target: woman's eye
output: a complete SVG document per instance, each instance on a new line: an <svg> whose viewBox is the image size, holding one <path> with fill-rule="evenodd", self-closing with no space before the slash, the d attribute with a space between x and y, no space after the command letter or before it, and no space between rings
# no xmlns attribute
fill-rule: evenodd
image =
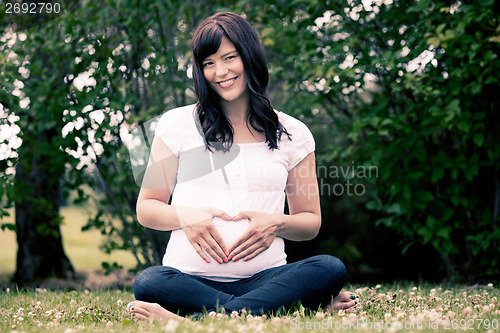
<svg viewBox="0 0 500 333"><path fill-rule="evenodd" d="M213 64L212 62L205 62L207 63L203 63L202 66L205 68Z"/></svg>
<svg viewBox="0 0 500 333"><path fill-rule="evenodd" d="M230 60L236 58L236 55L230 55L232 56L228 56L226 59L226 60Z"/></svg>

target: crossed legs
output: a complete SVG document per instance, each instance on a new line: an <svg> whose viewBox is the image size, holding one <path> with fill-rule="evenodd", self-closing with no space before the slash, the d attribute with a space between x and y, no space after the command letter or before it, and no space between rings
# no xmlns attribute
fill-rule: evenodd
<svg viewBox="0 0 500 333"><path fill-rule="evenodd" d="M134 284L134 293L137 301L130 303L128 307L133 316L139 319L167 319L199 313L205 311L216 311L224 309L226 313L243 309L257 315L288 307L300 300L304 306L316 309L320 306L327 306L331 310L346 309L354 306L355 301L351 299L349 293L339 293L345 283L346 277L345 267L339 259L328 255L320 255L293 263L265 270L250 277L233 282L218 282L183 273L176 269L165 266L153 266L140 273Z"/></svg>

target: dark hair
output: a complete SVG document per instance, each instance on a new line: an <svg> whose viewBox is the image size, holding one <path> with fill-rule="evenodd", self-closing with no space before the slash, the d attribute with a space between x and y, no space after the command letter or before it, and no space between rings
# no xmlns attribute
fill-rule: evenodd
<svg viewBox="0 0 500 333"><path fill-rule="evenodd" d="M226 151L232 146L234 131L228 118L222 110L219 95L208 85L204 76L202 62L209 56L216 53L224 36L233 43L242 60L247 78L247 88L250 102L247 122L257 131L266 134L266 141L271 149L277 149L282 133L290 135L279 121L277 116L267 96L266 90L268 85L269 75L263 49L256 33L250 24L244 19L236 14L228 12L220 12L205 19L198 27L193 36L192 42L193 62L193 75L195 92L198 98L197 111L200 121L206 147L211 151L210 147Z"/></svg>

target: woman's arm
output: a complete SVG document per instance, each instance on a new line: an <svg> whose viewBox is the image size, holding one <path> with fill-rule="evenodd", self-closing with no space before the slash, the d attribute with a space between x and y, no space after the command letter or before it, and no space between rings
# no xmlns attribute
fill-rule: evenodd
<svg viewBox="0 0 500 333"><path fill-rule="evenodd" d="M177 212L175 208L168 204L169 199L176 181L176 177L178 165L178 160L171 150L162 140L155 137L151 149L148 165L146 169L137 201L136 210L138 220L143 226L157 230L166 231L180 228L181 226Z"/></svg>
<svg viewBox="0 0 500 333"><path fill-rule="evenodd" d="M227 260L227 248L222 238L213 224L213 217L217 216L227 220L231 219L225 212L212 208L197 208L178 206L173 206L168 204L176 179L178 160L171 150L162 140L155 138L152 146L150 158L140 190L136 207L137 217L140 224L151 229L166 231L182 228L191 244L202 259L209 263L208 254L219 262Z"/></svg>
<svg viewBox="0 0 500 333"><path fill-rule="evenodd" d="M298 241L313 239L318 233L321 225L321 213L319 192L316 173L315 155L313 151L307 156L296 166L289 172L288 176L286 189L289 211L290 215L283 214L277 231L277 235L289 240Z"/></svg>

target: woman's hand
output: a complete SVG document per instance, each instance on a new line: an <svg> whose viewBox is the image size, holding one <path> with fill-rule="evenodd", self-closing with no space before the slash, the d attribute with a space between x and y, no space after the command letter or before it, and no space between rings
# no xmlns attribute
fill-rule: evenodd
<svg viewBox="0 0 500 333"><path fill-rule="evenodd" d="M235 261L242 258L246 261L251 259L267 249L271 245L275 238L280 227L281 221L279 214L271 214L252 211L245 211L237 214L233 219L235 221L248 218L251 222L247 230L241 236L231 247L229 250L229 260Z"/></svg>
<svg viewBox="0 0 500 333"><path fill-rule="evenodd" d="M227 221L232 221L231 217L226 213L224 211L213 208L208 208L194 209L193 207L187 215L185 211L182 215L181 225L189 241L200 257L208 263L210 261L207 255L209 255L219 263L226 262L228 261L227 255L228 251L226 246L220 234L215 227L213 221L213 217L219 217Z"/></svg>

